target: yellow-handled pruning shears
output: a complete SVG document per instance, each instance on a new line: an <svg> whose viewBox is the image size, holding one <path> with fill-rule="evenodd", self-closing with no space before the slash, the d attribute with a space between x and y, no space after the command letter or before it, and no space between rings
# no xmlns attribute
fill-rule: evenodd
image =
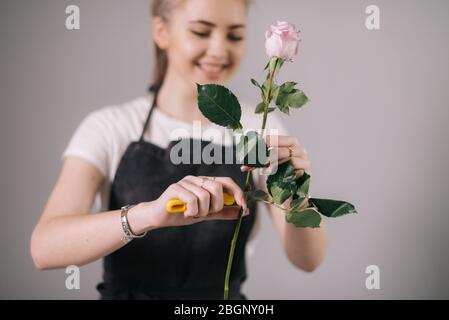
<svg viewBox="0 0 449 320"><path fill-rule="evenodd" d="M172 213L177 213L184 212L187 208L187 204L182 201L178 199L173 199L169 201L168 201L166 205L166 208L167 212ZM224 192L223 195L224 205L228 206L232 206L235 202L235 200L234 196Z"/></svg>

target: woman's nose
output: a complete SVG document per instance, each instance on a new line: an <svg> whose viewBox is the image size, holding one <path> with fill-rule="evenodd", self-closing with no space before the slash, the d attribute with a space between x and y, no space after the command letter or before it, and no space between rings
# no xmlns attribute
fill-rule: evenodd
<svg viewBox="0 0 449 320"><path fill-rule="evenodd" d="M218 36L212 37L210 42L209 43L208 51L208 55L220 60L224 60L228 57L229 51L229 45L226 38L220 35L221 36Z"/></svg>

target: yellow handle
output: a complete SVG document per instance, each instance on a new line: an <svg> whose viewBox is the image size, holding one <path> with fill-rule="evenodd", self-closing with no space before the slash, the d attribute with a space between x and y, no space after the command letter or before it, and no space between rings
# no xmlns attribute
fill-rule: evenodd
<svg viewBox="0 0 449 320"><path fill-rule="evenodd" d="M169 201L168 201L166 205L166 208L167 212L171 213L175 213L184 212L187 208L187 204L182 201L178 199L173 199ZM229 206L233 205L235 202L235 200L234 196L224 192L223 195L224 201L224 205Z"/></svg>

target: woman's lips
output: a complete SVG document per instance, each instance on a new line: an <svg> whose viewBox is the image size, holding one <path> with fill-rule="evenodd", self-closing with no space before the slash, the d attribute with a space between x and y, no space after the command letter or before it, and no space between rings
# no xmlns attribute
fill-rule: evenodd
<svg viewBox="0 0 449 320"><path fill-rule="evenodd" d="M227 65L207 64L195 63L195 64L202 73L208 78L212 80L215 80L220 77Z"/></svg>

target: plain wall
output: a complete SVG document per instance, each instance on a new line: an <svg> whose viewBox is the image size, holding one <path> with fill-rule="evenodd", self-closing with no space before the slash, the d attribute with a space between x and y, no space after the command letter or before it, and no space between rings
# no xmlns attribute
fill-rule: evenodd
<svg viewBox="0 0 449 320"><path fill-rule="evenodd" d="M326 220L329 232L329 252L323 264L312 274L297 270L288 262L266 212L262 212L262 230L258 237L257 251L248 264L249 277L243 289L250 299L356 299L449 298L448 214L449 164L448 140L449 100L449 1L378 0L302 1L285 0L273 1L256 0L250 14L246 57L241 68L229 86L242 99L258 103L258 92L250 83L249 78L263 79L263 68L267 60L263 45L265 29L279 19L297 24L302 32L302 47L296 61L282 69L279 81L296 80L312 100L302 109L282 118L290 130L308 150L313 169L311 194L316 197L342 199L354 203L360 214ZM75 0L69 1L45 0L33 1L1 0L0 5L0 131L1 155L0 298L47 299L97 299L95 284L100 281L101 265L99 261L81 268L81 290L66 290L64 270L36 271L29 253L30 236L61 169L61 154L79 123L90 111L107 105L126 102L144 94L149 83L152 58L149 7L149 0ZM69 31L65 28L65 7L71 4L79 5L81 12L81 30ZM365 9L370 3L380 7L380 30L370 31L365 26ZM380 268L380 290L367 290L365 268L372 263Z"/></svg>

